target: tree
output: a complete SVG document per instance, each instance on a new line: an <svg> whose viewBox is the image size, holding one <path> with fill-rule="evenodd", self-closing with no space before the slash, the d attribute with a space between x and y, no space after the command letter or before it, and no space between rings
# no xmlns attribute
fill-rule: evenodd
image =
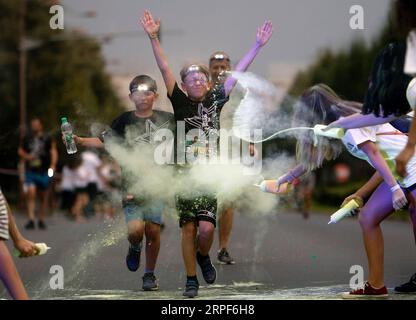
<svg viewBox="0 0 416 320"><path fill-rule="evenodd" d="M100 43L85 35L65 30L52 30L49 26L49 21L52 16L49 12L51 1L31 0L22 0L18 1L0 0L0 108L1 112L0 123L0 168L16 168L17 150L19 139L18 127L19 121L19 13L20 1L26 1L27 8L25 18L26 28L26 44L29 40L36 45L27 51L27 118L38 117L43 121L45 129L55 134L59 140L60 117L67 116L74 125L79 133L87 134L92 122L107 123L123 110L122 106L111 85L110 77L105 71L105 62L101 52ZM5 177L0 175L3 184ZM62 144L58 143L62 152Z"/></svg>

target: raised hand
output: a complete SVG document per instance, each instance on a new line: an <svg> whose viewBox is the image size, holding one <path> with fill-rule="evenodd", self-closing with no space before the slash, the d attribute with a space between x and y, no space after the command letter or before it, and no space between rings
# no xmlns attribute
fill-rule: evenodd
<svg viewBox="0 0 416 320"><path fill-rule="evenodd" d="M157 21L154 20L150 12L151 11L145 10L144 14L140 21L146 33L151 37L153 37L159 33L160 27L160 19L157 19Z"/></svg>
<svg viewBox="0 0 416 320"><path fill-rule="evenodd" d="M264 46L269 40L270 39L273 32L273 28L272 23L271 21L266 21L258 30L256 40L257 44L261 46Z"/></svg>

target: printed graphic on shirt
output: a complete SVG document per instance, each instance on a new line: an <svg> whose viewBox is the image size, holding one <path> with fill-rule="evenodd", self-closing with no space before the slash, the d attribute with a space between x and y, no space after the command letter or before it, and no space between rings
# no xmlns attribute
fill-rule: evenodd
<svg viewBox="0 0 416 320"><path fill-rule="evenodd" d="M159 126L158 126L149 119L146 119L145 125L146 131L145 133L134 138L134 141L138 143L155 144L154 137L155 133L159 130L165 128L167 128L166 129L170 127L170 121L166 121L166 122Z"/></svg>

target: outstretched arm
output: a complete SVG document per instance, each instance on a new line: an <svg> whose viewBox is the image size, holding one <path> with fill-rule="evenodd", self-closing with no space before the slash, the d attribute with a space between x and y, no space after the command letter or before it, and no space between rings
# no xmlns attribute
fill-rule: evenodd
<svg viewBox="0 0 416 320"><path fill-rule="evenodd" d="M252 63L262 47L267 44L273 32L273 27L271 21L266 21L258 30L256 39L256 43L252 46L246 55L241 59L237 65L234 70L240 72L245 72ZM232 77L229 77L224 84L226 96L229 96L230 92L234 87L237 81L237 80Z"/></svg>
<svg viewBox="0 0 416 320"><path fill-rule="evenodd" d="M148 35L150 39L154 55L158 66L162 74L167 90L169 96L171 96L176 82L172 72L168 64L168 62L160 43L158 35L160 28L160 18L155 22L149 10L145 10L143 17L140 20L144 30Z"/></svg>
<svg viewBox="0 0 416 320"><path fill-rule="evenodd" d="M357 113L347 117L338 120L333 122L326 127L323 131L326 131L332 128L342 128L346 130L351 129L360 128L377 125L387 123L397 118L396 116L392 115L385 117L378 117L373 114L365 114L367 115Z"/></svg>
<svg viewBox="0 0 416 320"><path fill-rule="evenodd" d="M73 135L74 142L78 145L85 146L83 147L99 148L103 148L105 147L103 142L97 137L80 137L76 135ZM62 137L62 141L65 145L65 138L63 134Z"/></svg>
<svg viewBox="0 0 416 320"><path fill-rule="evenodd" d="M286 174L277 179L276 183L277 187L277 191L279 192L281 184L287 183L291 184L297 179L307 172L307 171L301 163L294 168L292 169Z"/></svg>

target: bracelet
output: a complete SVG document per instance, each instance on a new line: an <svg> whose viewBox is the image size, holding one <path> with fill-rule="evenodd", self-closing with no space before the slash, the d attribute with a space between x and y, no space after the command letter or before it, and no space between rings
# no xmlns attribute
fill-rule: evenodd
<svg viewBox="0 0 416 320"><path fill-rule="evenodd" d="M158 37L158 33L151 33L150 35L149 33L149 38L152 39L157 39Z"/></svg>
<svg viewBox="0 0 416 320"><path fill-rule="evenodd" d="M396 184L396 185L390 188L390 189L392 193L400 189L401 188L399 184Z"/></svg>

